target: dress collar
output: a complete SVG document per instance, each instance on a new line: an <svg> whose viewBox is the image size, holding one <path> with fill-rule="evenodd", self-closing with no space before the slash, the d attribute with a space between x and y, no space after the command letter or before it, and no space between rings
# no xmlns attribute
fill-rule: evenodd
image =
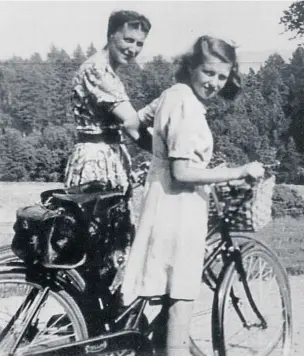
<svg viewBox="0 0 304 356"><path fill-rule="evenodd" d="M109 53L110 52L106 49L101 49L99 53L100 54L99 59L100 61L101 59L104 64L104 66L107 72L112 74L115 77L117 77L117 75L113 69L110 64Z"/></svg>

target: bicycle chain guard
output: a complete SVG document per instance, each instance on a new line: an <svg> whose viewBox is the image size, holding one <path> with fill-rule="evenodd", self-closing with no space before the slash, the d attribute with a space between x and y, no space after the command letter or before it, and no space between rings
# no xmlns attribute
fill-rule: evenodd
<svg viewBox="0 0 304 356"><path fill-rule="evenodd" d="M100 336L85 340L76 342L62 346L52 347L47 350L35 352L36 351L30 351L30 353L23 353L23 356L54 356L55 353L58 356L82 356L80 355L96 356L100 355L107 356L128 355L138 353L138 349L144 350L144 355L153 355L153 350L151 342L144 335L137 331L129 330L123 330L123 331L100 335Z"/></svg>

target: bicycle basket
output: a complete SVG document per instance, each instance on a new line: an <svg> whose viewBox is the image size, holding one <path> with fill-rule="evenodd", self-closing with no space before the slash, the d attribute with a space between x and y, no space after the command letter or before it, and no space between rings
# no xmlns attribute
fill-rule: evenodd
<svg viewBox="0 0 304 356"><path fill-rule="evenodd" d="M270 177L256 182L251 185L231 186L226 183L216 185L216 190L220 203L224 204L228 203L228 216L231 231L245 231L254 232L259 230L269 223L272 219L272 197L275 184L275 176ZM211 195L209 205L209 228L212 226L213 222L217 217L217 212L214 200ZM249 197L244 201L245 196Z"/></svg>
<svg viewBox="0 0 304 356"><path fill-rule="evenodd" d="M83 228L79 221L75 212L67 207L61 207L54 210L51 210L42 205L37 204L32 206L17 209L17 218L14 227L15 233L12 243L12 249L14 253L28 264L38 263L50 268L71 268L84 262L85 256L85 249L84 245L86 240L83 232Z"/></svg>

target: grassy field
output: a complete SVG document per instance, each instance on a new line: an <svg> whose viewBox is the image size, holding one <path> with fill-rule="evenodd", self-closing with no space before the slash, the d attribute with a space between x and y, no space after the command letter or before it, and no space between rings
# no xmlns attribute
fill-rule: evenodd
<svg viewBox="0 0 304 356"><path fill-rule="evenodd" d="M279 256L283 264L289 273L295 275L300 274L304 274L304 217L296 219L290 217L287 217L274 220L263 229L253 236L260 238L262 242L267 243Z"/></svg>
<svg viewBox="0 0 304 356"><path fill-rule="evenodd" d="M304 200L304 185L288 184L283 184L281 185L285 185L289 187L290 188L294 189L297 193L301 195Z"/></svg>
<svg viewBox="0 0 304 356"><path fill-rule="evenodd" d="M268 244L278 253L284 265L291 274L304 274L304 216L298 219L287 217L274 220L261 231L254 235ZM62 185L57 183L6 183L0 182L0 245L5 244L10 242L13 234L12 226L15 219L15 214L18 207L29 205L34 203L39 200L39 196L42 191L49 189L53 189L62 187ZM136 213L139 214L139 205L141 193L140 190L136 190L134 200ZM296 186L295 188L304 195L304 187Z"/></svg>
<svg viewBox="0 0 304 356"><path fill-rule="evenodd" d="M290 184L287 186L295 190L304 198L304 185L296 185ZM282 185L284 185L283 183Z"/></svg>
<svg viewBox="0 0 304 356"><path fill-rule="evenodd" d="M41 192L52 189L62 188L63 184L57 183L24 182L13 183L0 182L0 245L10 243L13 233L13 224L16 215L16 211L19 207L23 207L34 204L34 203L39 201ZM140 187L134 191L134 205L136 218L138 217L141 192Z"/></svg>

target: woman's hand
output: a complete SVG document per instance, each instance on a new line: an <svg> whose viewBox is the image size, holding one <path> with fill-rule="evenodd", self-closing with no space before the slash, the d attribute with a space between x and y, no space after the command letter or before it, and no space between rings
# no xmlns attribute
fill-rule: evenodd
<svg viewBox="0 0 304 356"><path fill-rule="evenodd" d="M262 163L256 161L244 165L243 167L244 169L244 173L245 177L249 177L255 179L256 179L260 178L264 176L265 170Z"/></svg>

